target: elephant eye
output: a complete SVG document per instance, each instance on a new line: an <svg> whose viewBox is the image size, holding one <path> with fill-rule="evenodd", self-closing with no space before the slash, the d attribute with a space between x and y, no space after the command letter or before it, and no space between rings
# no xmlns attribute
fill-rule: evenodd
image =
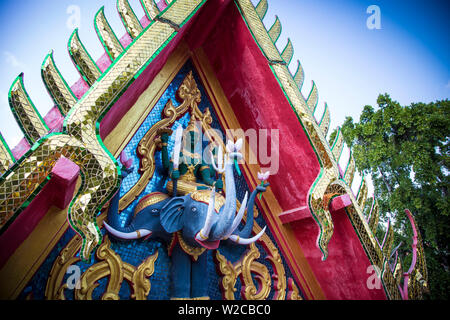
<svg viewBox="0 0 450 320"><path fill-rule="evenodd" d="M152 213L157 213L158 211L158 209L152 209Z"/></svg>
<svg viewBox="0 0 450 320"><path fill-rule="evenodd" d="M197 210L197 208L195 207L193 207L191 208L192 212L196 212Z"/></svg>

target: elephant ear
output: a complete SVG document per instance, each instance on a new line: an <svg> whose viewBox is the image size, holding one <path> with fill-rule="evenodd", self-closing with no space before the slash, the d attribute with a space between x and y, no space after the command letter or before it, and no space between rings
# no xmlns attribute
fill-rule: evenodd
<svg viewBox="0 0 450 320"><path fill-rule="evenodd" d="M160 218L161 224L165 230L169 233L177 232L182 229L183 225L182 219L184 211L186 201L185 197L175 197L168 202L161 210Z"/></svg>

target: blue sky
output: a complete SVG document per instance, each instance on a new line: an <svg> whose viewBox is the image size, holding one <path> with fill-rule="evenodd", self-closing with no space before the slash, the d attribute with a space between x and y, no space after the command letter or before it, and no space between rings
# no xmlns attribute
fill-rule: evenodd
<svg viewBox="0 0 450 320"><path fill-rule="evenodd" d="M295 71L297 59L301 61L306 75L303 93L307 97L313 79L318 87L320 100L316 116L320 117L325 101L330 106L333 128L341 124L346 116L352 116L357 119L364 105L368 104L375 105L378 94L386 92L402 104L414 102L429 102L450 97L450 61L449 38L450 23L448 19L449 4L444 1L425 1L373 0L367 1L345 0L336 1L326 0L269 0L269 9L264 22L269 29L278 14L284 29L277 45L282 51L289 36L293 42L295 51L290 70ZM20 72L24 72L25 87L41 114L45 115L53 104L41 80L40 67L46 54L53 48L56 64L69 84L73 84L79 77L67 53L67 42L72 30L74 8L80 10L80 37L90 53L96 59L104 53L93 27L93 19L98 9L104 5L106 17L118 36L126 33L116 10L116 0L41 0L1 1L0 13L2 40L0 47L0 66L2 73L0 80L0 112L2 120L0 130L11 148L17 144L22 135L9 109L7 95L11 83ZM366 11L371 4L380 7L381 29L369 30L365 24L370 15ZM145 15L138 0L129 0L138 17Z"/></svg>

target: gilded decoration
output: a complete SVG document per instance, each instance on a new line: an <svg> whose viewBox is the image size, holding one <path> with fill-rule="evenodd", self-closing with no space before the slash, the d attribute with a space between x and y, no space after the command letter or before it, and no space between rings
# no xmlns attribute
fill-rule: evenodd
<svg viewBox="0 0 450 320"><path fill-rule="evenodd" d="M96 251L96 256L99 261L88 268L81 276L78 284L75 282L74 295L75 300L92 300L92 293L97 288L99 279L108 278L108 284L106 290L102 296L101 300L119 300L119 291L124 280L129 283L132 292L130 298L136 300L146 300L151 288L151 284L149 278L153 275L155 262L158 258L158 252L150 256L138 266L136 267L124 262L110 247L111 243L106 235L102 244ZM62 282L69 266L73 265L81 259L74 257L81 246L81 240L79 236L75 236L70 242L61 252L54 264L48 280L45 295L46 299L55 300L66 300L64 290L68 289L68 284Z"/></svg>
<svg viewBox="0 0 450 320"><path fill-rule="evenodd" d="M237 279L241 278L241 296L247 300L262 300L266 299L273 288L274 292L272 300L285 300L287 284L284 267L278 250L274 244L268 236L264 234L259 241L267 255L265 259L269 261L273 269L273 274L271 275L266 266L256 261L261 255L255 244L252 244L238 261L234 263L229 262L220 252L220 249L216 251L215 258L218 269L222 277L220 285L222 289L223 298L227 300L235 300L235 296ZM256 234L260 232L261 228L256 222L252 232ZM252 273L257 281L256 286L253 280Z"/></svg>
<svg viewBox="0 0 450 320"><path fill-rule="evenodd" d="M102 7L97 13L95 17L94 24L97 34L105 50L109 56L112 62L122 53L124 49L108 22L105 16L104 11L104 7Z"/></svg>
<svg viewBox="0 0 450 320"><path fill-rule="evenodd" d="M1 133L0 134L0 175L4 173L14 162L15 161L14 157L11 152Z"/></svg>
<svg viewBox="0 0 450 320"><path fill-rule="evenodd" d="M143 30L142 26L137 18L128 1L129 0L118 0L117 3L117 7L119 14L121 17L123 23L128 33L132 39L136 38L142 31Z"/></svg>
<svg viewBox="0 0 450 320"><path fill-rule="evenodd" d="M21 73L13 83L10 89L8 98L11 109L16 120L23 132L25 137L30 144L31 145L49 132L49 128L48 127L35 107L24 88L23 77L23 73Z"/></svg>
<svg viewBox="0 0 450 320"><path fill-rule="evenodd" d="M61 115L66 116L70 109L75 105L78 100L75 96L70 88L64 79L59 72L54 61L53 56L53 50L45 58L41 68L41 72L42 78L48 91L56 105L61 113Z"/></svg>

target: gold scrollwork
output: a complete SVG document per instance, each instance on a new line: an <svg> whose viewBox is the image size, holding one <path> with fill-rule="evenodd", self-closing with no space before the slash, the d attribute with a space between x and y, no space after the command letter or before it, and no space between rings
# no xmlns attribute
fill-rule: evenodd
<svg viewBox="0 0 450 320"><path fill-rule="evenodd" d="M208 140L217 144L221 144L223 149L226 149L222 139L215 130L211 130L212 118L209 108L207 108L204 113L197 107L201 100L201 94L191 70L187 75L178 89L176 95L177 99L181 104L176 108L170 99L163 110L163 118L149 129L139 143L137 149L137 153L140 159L139 171L142 174L137 182L119 201L119 211L123 210L139 196L153 176L155 169L155 162L154 155L156 150L161 147L161 142L158 136L163 132L171 132L169 128L179 118L189 111L191 115L200 121L205 136Z"/></svg>
<svg viewBox="0 0 450 320"><path fill-rule="evenodd" d="M92 293L99 285L98 281L103 278L108 277L109 279L106 291L102 296L102 300L119 300L119 293L123 280L127 281L132 289L131 298L137 300L146 300L150 291L151 285L148 278L154 273L154 264L158 257L158 251L154 254L148 257L143 263L136 267L122 261L119 255L110 248L111 244L109 239L106 235L103 242L97 250L96 255L100 261L87 269L81 276L79 280L79 287L75 287L74 292L74 298L77 300L92 300ZM64 290L68 288L66 283L62 284L63 279L68 267L81 259L74 256L81 246L81 238L76 235L61 252L54 264L48 280L45 295L46 299L59 300L65 300Z"/></svg>
<svg viewBox="0 0 450 320"><path fill-rule="evenodd" d="M288 290L287 300L303 300L303 299L299 293L299 291L293 279L289 277L288 282Z"/></svg>
<svg viewBox="0 0 450 320"><path fill-rule="evenodd" d="M220 285L222 290L223 298L227 300L234 300L235 296L237 279L239 276L242 284L241 295L242 298L248 300L264 300L268 298L273 287L274 290L273 300L284 300L286 297L286 280L284 267L279 252L268 236L264 234L259 241L262 245L265 251L270 254L266 258L272 264L273 270L272 277L266 266L256 261L260 256L260 252L253 242L240 260L233 264L229 261L217 250L215 258L218 270L222 277ZM252 232L257 233L262 229L256 223ZM256 286L251 275L254 274L254 278L259 282Z"/></svg>

